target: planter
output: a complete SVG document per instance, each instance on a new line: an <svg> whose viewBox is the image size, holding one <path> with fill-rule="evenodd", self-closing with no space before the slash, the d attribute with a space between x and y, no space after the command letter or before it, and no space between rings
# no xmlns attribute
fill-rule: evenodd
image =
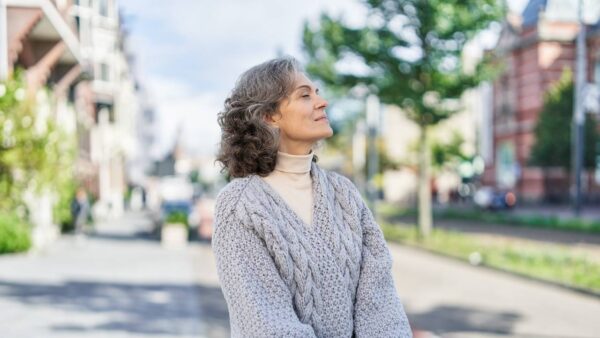
<svg viewBox="0 0 600 338"><path fill-rule="evenodd" d="M179 223L167 223L162 226L161 233L161 245L166 248L170 249L174 249L183 248L187 246L188 240L188 230L186 225Z"/></svg>

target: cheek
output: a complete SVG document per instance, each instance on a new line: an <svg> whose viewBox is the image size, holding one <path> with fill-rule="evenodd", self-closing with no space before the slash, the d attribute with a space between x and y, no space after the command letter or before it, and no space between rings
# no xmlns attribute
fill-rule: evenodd
<svg viewBox="0 0 600 338"><path fill-rule="evenodd" d="M310 104L299 104L294 107L294 109L290 111L288 122L291 126L291 127L300 128L309 124L313 121L312 110Z"/></svg>

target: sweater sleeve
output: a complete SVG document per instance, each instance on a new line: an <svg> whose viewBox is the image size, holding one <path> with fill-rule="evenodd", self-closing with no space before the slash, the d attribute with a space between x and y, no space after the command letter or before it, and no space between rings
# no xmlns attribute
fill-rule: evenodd
<svg viewBox="0 0 600 338"><path fill-rule="evenodd" d="M354 330L356 338L367 337L412 337L411 329L406 315L394 285L392 274L392 259L381 229L375 221L371 212L359 195L361 222L363 230L363 238L362 257L360 275L357 290L354 314Z"/></svg>
<svg viewBox="0 0 600 338"><path fill-rule="evenodd" d="M312 327L301 322L295 312L293 306L292 295L279 274L275 264L268 252L265 243L252 228L243 224L234 212L227 212L227 206L217 204L216 211L215 228L212 243L220 282L229 312L232 337L316 337Z"/></svg>

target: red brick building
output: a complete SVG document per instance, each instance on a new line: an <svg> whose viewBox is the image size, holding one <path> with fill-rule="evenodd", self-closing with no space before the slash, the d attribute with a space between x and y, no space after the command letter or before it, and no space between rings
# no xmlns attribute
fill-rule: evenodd
<svg viewBox="0 0 600 338"><path fill-rule="evenodd" d="M492 162L488 163L484 177L484 183L515 191L522 200L531 201L554 200L567 200L569 195L569 174L561 168L543 168L528 166L531 149L535 141L534 131L543 103L544 94L553 83L558 80L566 67L575 70L576 47L575 39L579 29L577 21L577 0L531 0L520 17L509 16L502 30L497 46L493 52L504 66L503 72L493 84L493 126L492 130L493 148ZM600 1L584 1L587 33L587 55L588 67L587 82L600 86ZM584 174L584 191L590 198L600 194L600 185L593 171Z"/></svg>

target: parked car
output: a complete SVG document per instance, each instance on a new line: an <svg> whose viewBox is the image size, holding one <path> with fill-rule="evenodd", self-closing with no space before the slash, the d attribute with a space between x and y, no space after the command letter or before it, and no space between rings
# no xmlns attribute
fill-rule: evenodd
<svg viewBox="0 0 600 338"><path fill-rule="evenodd" d="M478 207L489 210L504 210L509 209L515 206L517 201L514 193L510 191L498 189L493 187L486 186L478 189L475 193L473 199L474 202Z"/></svg>

